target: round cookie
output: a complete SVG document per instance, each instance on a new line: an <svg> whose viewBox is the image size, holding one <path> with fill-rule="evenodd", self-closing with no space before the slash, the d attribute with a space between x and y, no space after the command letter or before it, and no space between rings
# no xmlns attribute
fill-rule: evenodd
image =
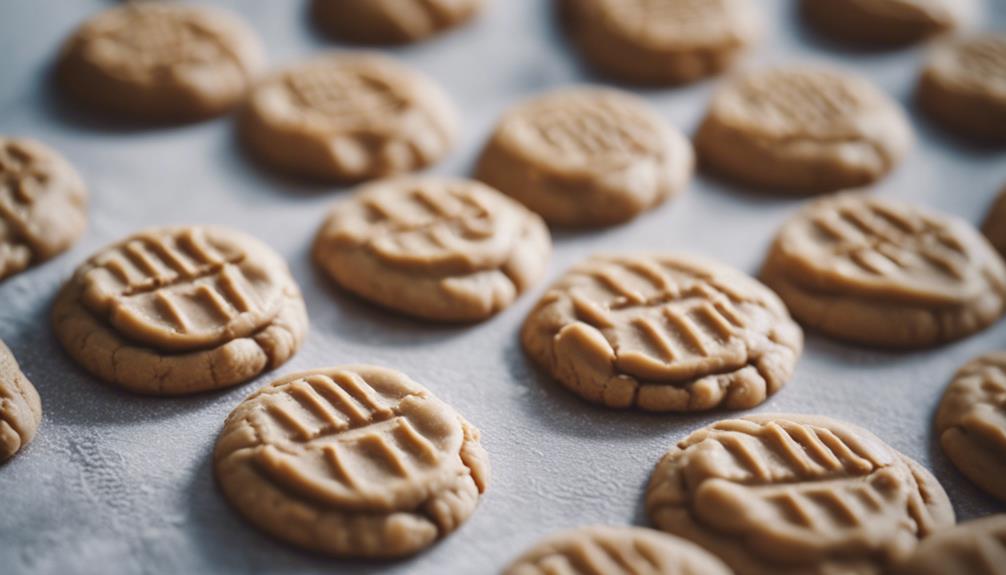
<svg viewBox="0 0 1006 575"><path fill-rule="evenodd" d="M939 532L921 542L912 557L894 572L898 575L940 575L955 574L978 575L1006 575L1006 515L1000 514L967 522Z"/></svg>
<svg viewBox="0 0 1006 575"><path fill-rule="evenodd" d="M87 221L87 193L84 183L71 165L55 151L33 140L0 137L0 280L22 271L32 265L62 253L78 240L85 230Z"/></svg>
<svg viewBox="0 0 1006 575"><path fill-rule="evenodd" d="M623 222L681 192L691 177L694 162L691 146L682 134L669 126L640 99L620 91L596 88L572 88L553 91L516 106L503 116L483 151L477 165L476 177L520 201L553 224L568 226L602 226Z"/></svg>
<svg viewBox="0 0 1006 575"><path fill-rule="evenodd" d="M933 50L923 70L917 91L918 104L931 118L952 131L973 139L999 145L1006 143L1006 34L988 34L949 41Z"/></svg>
<svg viewBox="0 0 1006 575"><path fill-rule="evenodd" d="M1002 407L1006 402L1006 352L995 352L978 357L960 369L945 391L935 418L935 428L944 452L960 471L983 489L1001 500L1006 501L1006 420L1002 413Z"/></svg>
<svg viewBox="0 0 1006 575"><path fill-rule="evenodd" d="M361 44L386 45L413 43L430 37L449 29L462 25L481 11L485 4L484 0L314 0L312 7L312 16L315 23L323 30L337 38Z"/></svg>
<svg viewBox="0 0 1006 575"><path fill-rule="evenodd" d="M964 338L994 323L1006 309L1006 267L998 254L969 223L954 217L861 193L844 193L818 200L806 206L782 226L774 241L762 269L761 279L778 293L799 323L830 336L861 344L895 348L922 348Z"/></svg>
<svg viewBox="0 0 1006 575"><path fill-rule="evenodd" d="M1006 258L1006 188L1004 188L994 202L986 217L982 227L982 232L996 250Z"/></svg>
<svg viewBox="0 0 1006 575"><path fill-rule="evenodd" d="M807 18L821 32L840 40L859 44L880 45L900 45L912 43L962 27L972 19L976 10L974 0L802 0L802 7Z"/></svg>
<svg viewBox="0 0 1006 575"><path fill-rule="evenodd" d="M881 179L899 163L911 145L912 133L908 120L895 102L859 76L821 66L778 68L744 73L731 80L716 93L695 138L695 144L701 162L710 169L744 184L779 192L804 193L823 192L865 185Z"/></svg>
<svg viewBox="0 0 1006 575"><path fill-rule="evenodd" d="M563 0L562 6L570 32L580 51L591 65L606 75L624 81L641 84L681 84L715 74L727 68L759 38L762 28L761 17L757 10L756 0Z"/></svg>
<svg viewBox="0 0 1006 575"><path fill-rule="evenodd" d="M646 510L655 527L694 542L720 558L739 575L801 575L849 573L879 575L912 552L920 539L954 524L954 512L944 490L928 471L888 446L871 433L859 427L820 416L774 414L719 421L693 433L673 447L655 467L646 495Z"/></svg>
<svg viewBox="0 0 1006 575"><path fill-rule="evenodd" d="M13 355L4 342L0 340L0 463L4 462L26 446L33 438L42 419L42 409L39 396L35 388L21 371Z"/></svg>
<svg viewBox="0 0 1006 575"><path fill-rule="evenodd" d="M457 120L454 108L442 91L429 79L384 56L357 53L320 56L273 75L256 88L242 117L242 136L253 153L274 168L299 176L333 182L354 182L417 170L436 162L446 154L455 141Z"/></svg>
<svg viewBox="0 0 1006 575"><path fill-rule="evenodd" d="M634 527L590 526L559 532L543 539L504 569L503 575L594 575L598 574L613 575L732 575L732 571L718 559L692 543L654 530Z"/></svg>
<svg viewBox="0 0 1006 575"><path fill-rule="evenodd" d="M292 374L254 393L231 413L217 442L213 458L218 484L229 502L251 523L279 538L308 549L339 557L393 558L414 554L458 528L474 511L489 481L489 458L479 442L479 432L451 408L402 373L381 367L354 365Z"/></svg>
<svg viewBox="0 0 1006 575"><path fill-rule="evenodd" d="M543 274L551 248L549 232L541 218L517 202L479 182L457 179L406 177L371 183L332 209L314 242L314 260L336 283L370 301L413 316L440 321L475 321L487 318L508 306Z"/></svg>
<svg viewBox="0 0 1006 575"><path fill-rule="evenodd" d="M58 68L61 87L82 104L106 113L135 120L161 122L198 120L224 113L242 101L252 84L265 67L263 50L254 32L236 16L215 8L170 3L134 2L99 13L77 29L63 47Z"/></svg>
<svg viewBox="0 0 1006 575"><path fill-rule="evenodd" d="M272 249L245 234L220 227L190 226L148 229L101 250L81 265L59 292L52 313L53 329L65 349L80 365L100 379L135 392L156 395L178 395L226 387L247 381L286 362L297 351L309 325L303 299L283 260Z"/></svg>
<svg viewBox="0 0 1006 575"><path fill-rule="evenodd" d="M528 355L564 386L589 401L615 408L637 407L645 410L664 412L698 411L716 408L743 409L754 407L779 390L789 379L802 349L802 333L774 293L752 278L727 266L686 255L598 255L572 268L550 288L525 320L521 339Z"/></svg>

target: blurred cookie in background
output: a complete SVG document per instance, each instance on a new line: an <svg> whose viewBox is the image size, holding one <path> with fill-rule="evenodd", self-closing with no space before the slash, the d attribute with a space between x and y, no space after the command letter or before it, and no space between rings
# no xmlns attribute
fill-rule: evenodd
<svg viewBox="0 0 1006 575"><path fill-rule="evenodd" d="M893 46L908 44L964 27L975 19L978 8L978 0L802 0L801 7L806 18L817 30L837 40L860 45Z"/></svg>
<svg viewBox="0 0 1006 575"><path fill-rule="evenodd" d="M1006 188L1005 186L994 201L985 218L982 228L983 233L1000 254L1006 257Z"/></svg>
<svg viewBox="0 0 1006 575"><path fill-rule="evenodd" d="M323 31L338 39L361 44L380 45L391 45L417 42L464 24L481 12L488 0L314 0L311 6L313 22Z"/></svg>
<svg viewBox="0 0 1006 575"><path fill-rule="evenodd" d="M0 463L4 462L26 446L33 438L42 419L42 409L40 399L36 389L21 371L14 356L4 342L0 340Z"/></svg>
<svg viewBox="0 0 1006 575"><path fill-rule="evenodd" d="M922 541L908 560L892 572L897 575L1006 575L1006 515L999 514L962 523L936 533Z"/></svg>

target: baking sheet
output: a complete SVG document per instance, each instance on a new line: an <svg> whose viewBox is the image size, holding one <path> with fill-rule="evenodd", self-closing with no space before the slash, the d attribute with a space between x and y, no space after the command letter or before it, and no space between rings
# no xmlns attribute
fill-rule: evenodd
<svg viewBox="0 0 1006 575"><path fill-rule="evenodd" d="M237 148L231 117L179 128L144 130L105 124L69 109L53 97L46 75L62 39L85 16L115 3L96 0L6 0L0 3L0 133L37 137L61 151L80 169L91 191L91 228L70 253L0 284L0 332L41 394L46 414L36 441L0 470L0 572L7 574L88 573L493 573L539 537L554 530L590 523L645 524L641 495L653 464L675 440L727 414L658 415L602 410L572 397L533 368L521 353L517 327L547 284L571 264L598 250L673 249L708 255L754 273L775 229L802 201L755 194L699 175L685 195L623 226L601 231L554 233L555 251L545 280L494 320L466 327L435 326L400 318L331 289L310 265L308 246L328 204L345 190L297 183L258 169ZM387 564L331 560L297 550L253 530L223 501L212 480L210 453L224 418L243 397L283 373L349 362L371 362L403 370L451 404L482 430L493 468L491 486L477 511L459 531L416 558ZM139 398L106 386L82 372L62 353L47 324L48 307L61 281L91 252L142 227L171 223L218 223L251 232L284 254L304 292L312 323L306 343L294 359L275 372L228 391L180 399ZM811 334L793 380L759 410L822 413L860 424L933 470L946 488L961 520L1003 511L1003 506L977 490L944 458L930 432L933 409L954 370L973 355L1006 346L1006 321L968 340L931 351L892 354L838 344ZM495 0L477 23L434 41L392 52L442 83L463 111L463 135L455 152L434 173L465 175L498 115L513 101L557 85L592 81L560 34L546 0ZM971 148L938 132L910 110L919 141L901 168L879 185L877 194L927 204L977 222L1006 178L1005 154ZM856 68L908 106L923 50L912 49L883 53L849 51L821 41L799 24L793 0L760 0L769 24L767 36L746 64L823 60ZM241 12L263 38L273 64L283 64L336 46L309 28L305 2L233 0L214 2ZM715 80L680 89L639 91L669 121L691 133L699 120ZM1006 25L1006 2L989 0L984 26Z"/></svg>

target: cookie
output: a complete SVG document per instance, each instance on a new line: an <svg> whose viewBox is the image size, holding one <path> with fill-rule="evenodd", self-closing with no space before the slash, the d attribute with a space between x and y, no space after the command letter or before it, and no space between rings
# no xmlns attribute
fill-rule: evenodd
<svg viewBox="0 0 1006 575"><path fill-rule="evenodd" d="M34 437L42 418L42 410L39 396L35 388L21 371L13 355L4 342L0 340L0 464L10 458L27 445Z"/></svg>
<svg viewBox="0 0 1006 575"><path fill-rule="evenodd" d="M719 560L692 543L654 530L634 527L590 526L561 532L545 538L504 569L503 575L593 575L597 574L612 575L732 575L731 571Z"/></svg>
<svg viewBox="0 0 1006 575"><path fill-rule="evenodd" d="M784 305L770 290L752 278L727 266L690 256L649 254L596 256L572 268L550 288L525 320L521 338L527 354L565 387L589 401L615 408L637 407L648 411L695 411L715 408L742 409L754 407L779 390L789 379L802 349L802 331L790 318Z"/></svg>
<svg viewBox="0 0 1006 575"><path fill-rule="evenodd" d="M358 53L324 55L275 74L256 88L242 117L242 134L247 145L261 160L277 169L298 176L328 181L348 183L418 170L438 161L453 146L457 129L456 111L441 90L429 79L384 56Z"/></svg>
<svg viewBox="0 0 1006 575"><path fill-rule="evenodd" d="M954 524L954 512L944 490L928 471L888 446L871 433L856 426L819 416L774 414L719 421L693 433L673 447L657 464L648 486L645 505L651 522L658 528L698 544L724 561L739 575L800 575L849 573L879 575L912 553L919 540Z"/></svg>
<svg viewBox="0 0 1006 575"><path fill-rule="evenodd" d="M630 83L671 85L689 82L718 73L727 68L756 42L762 31L762 24L756 1L748 0L563 0L562 8L571 35L585 59L596 69L607 76Z"/></svg>
<svg viewBox="0 0 1006 575"><path fill-rule="evenodd" d="M103 249L82 264L59 292L51 315L55 333L69 355L90 373L105 381L141 394L176 395L222 388L247 381L286 362L299 347L309 326L303 299L283 260L271 248L242 233L219 227L191 226L147 229Z"/></svg>
<svg viewBox="0 0 1006 575"><path fill-rule="evenodd" d="M992 324L1003 314L1006 295L1006 267L998 254L970 224L957 218L904 203L878 198L862 193L847 193L821 199L806 206L782 226L774 241L762 269L762 280L779 294L799 323L829 336L860 344L894 348L922 348L964 338Z"/></svg>
<svg viewBox="0 0 1006 575"><path fill-rule="evenodd" d="M694 140L700 161L708 168L740 183L776 192L803 193L824 192L865 185L881 179L899 163L911 145L913 135L905 115L894 101L859 76L822 66L778 68L743 73L730 81L715 94Z"/></svg>
<svg viewBox="0 0 1006 575"><path fill-rule="evenodd" d="M478 182L458 179L408 177L380 181L363 187L349 199L336 204L319 231L314 244L314 260L336 283L364 298L388 308L421 318L443 321L475 321L485 319L508 306L543 274L551 248L549 232L541 218L514 200Z"/></svg>
<svg viewBox="0 0 1006 575"><path fill-rule="evenodd" d="M71 247L85 231L87 220L87 193L84 183L71 165L55 151L34 140L0 137L0 280L22 271L30 266L58 255Z"/></svg>
<svg viewBox="0 0 1006 575"><path fill-rule="evenodd" d="M898 575L940 575L955 574L978 575L1006 575L1006 515L1000 514L977 520L970 521L942 531L922 541L910 559L894 572Z"/></svg>
<svg viewBox="0 0 1006 575"><path fill-rule="evenodd" d="M1001 500L1006 501L1006 420L1002 413L1002 406L1006 404L1006 352L994 352L974 359L959 370L945 392L935 417L935 428L944 452L960 471L983 489Z"/></svg>
<svg viewBox="0 0 1006 575"><path fill-rule="evenodd" d="M99 13L79 27L65 43L58 66L58 76L62 89L81 104L108 114L133 120L163 122L199 120L226 112L242 101L251 85L265 68L263 50L254 32L235 15L215 8L170 3L134 2Z"/></svg>
<svg viewBox="0 0 1006 575"><path fill-rule="evenodd" d="M933 50L921 74L917 91L917 99L922 110L932 119L954 132L969 138L996 145L1006 144L1006 34L987 34L950 41Z"/></svg>
<svg viewBox="0 0 1006 575"><path fill-rule="evenodd" d="M430 37L465 23L479 13L485 5L486 0L314 0L312 7L312 18L318 27L336 38L355 43L375 45L391 45L413 43Z"/></svg>
<svg viewBox="0 0 1006 575"><path fill-rule="evenodd" d="M982 232L997 251L1006 258L1006 188L1004 188L994 202L986 217L982 227Z"/></svg>
<svg viewBox="0 0 1006 575"><path fill-rule="evenodd" d="M415 554L458 528L474 511L489 480L488 455L479 443L479 433L449 406L402 373L381 367L353 365L294 374L280 379L249 397L231 413L217 442L214 457L216 479L227 500L251 523L276 537L302 547L338 557L392 558Z"/></svg>
<svg viewBox="0 0 1006 575"><path fill-rule="evenodd" d="M965 26L973 19L976 8L974 0L802 0L802 8L809 22L819 31L841 41L857 44L880 46L889 46L909 44Z"/></svg>
<svg viewBox="0 0 1006 575"><path fill-rule="evenodd" d="M503 116L481 154L476 170L477 178L517 199L552 223L567 226L602 226L623 222L681 192L691 177L693 165L693 153L689 142L680 132L669 126L641 100L627 93L608 89L582 87L556 90L518 105Z"/></svg>

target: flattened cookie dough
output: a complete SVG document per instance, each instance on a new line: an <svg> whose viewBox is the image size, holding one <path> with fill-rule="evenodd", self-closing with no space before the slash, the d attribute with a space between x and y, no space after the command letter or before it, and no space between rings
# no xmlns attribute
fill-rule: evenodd
<svg viewBox="0 0 1006 575"><path fill-rule="evenodd" d="M933 119L954 132L973 139L999 145L1006 144L1006 33L988 34L952 40L934 49L922 72L917 92L920 107Z"/></svg>
<svg viewBox="0 0 1006 575"><path fill-rule="evenodd" d="M552 223L567 226L602 226L623 222L681 192L691 177L694 161L691 145L681 133L668 125L641 100L625 92L596 88L569 88L550 92L514 107L503 116L483 151L476 170L477 178L517 199Z"/></svg>
<svg viewBox="0 0 1006 575"><path fill-rule="evenodd" d="M21 371L13 355L4 342L0 341L0 464L14 455L32 440L42 419L42 410L39 396L35 388Z"/></svg>
<svg viewBox="0 0 1006 575"><path fill-rule="evenodd" d="M216 479L227 500L250 522L276 537L308 549L340 557L394 558L414 554L457 529L473 512L489 481L489 458L479 442L479 432L450 407L402 373L381 367L353 365L294 374L280 379L249 397L231 413L217 442L214 455Z"/></svg>
<svg viewBox="0 0 1006 575"><path fill-rule="evenodd" d="M503 571L503 575L593 575L597 574L612 575L732 575L732 571L718 559L692 543L654 530L635 527L590 526L556 533L542 540L516 560Z"/></svg>
<svg viewBox="0 0 1006 575"><path fill-rule="evenodd" d="M283 260L269 247L243 233L219 227L191 226L147 229L103 249L82 264L59 292L51 315L55 333L69 355L88 371L105 381L139 393L158 395L177 395L222 388L247 381L286 362L298 350L309 325L303 299Z"/></svg>
<svg viewBox="0 0 1006 575"><path fill-rule="evenodd" d="M833 337L861 344L898 348L922 348L964 338L994 323L1003 314L1006 295L1006 267L998 254L969 223L954 217L899 202L881 199L862 193L846 193L814 201L785 223L775 238L762 270L762 279L780 295L799 323Z"/></svg>
<svg viewBox="0 0 1006 575"><path fill-rule="evenodd" d="M983 233L997 251L1006 258L1006 188L1004 188L994 202L985 219L982 229Z"/></svg>
<svg viewBox="0 0 1006 575"><path fill-rule="evenodd" d="M726 266L692 256L654 255L596 256L574 267L554 284L530 313L522 328L522 341L527 354L567 388L589 401L616 408L636 407L652 411L697 411L715 408L742 409L754 407L781 388L790 377L802 349L802 332L775 294L751 277Z"/></svg>
<svg viewBox="0 0 1006 575"><path fill-rule="evenodd" d="M977 6L975 0L802 0L802 7L808 20L820 31L839 40L858 44L881 45L900 45L913 43L938 34L962 27L974 19Z"/></svg>
<svg viewBox="0 0 1006 575"><path fill-rule="evenodd" d="M254 154L275 168L302 177L339 182L353 182L418 170L440 160L454 143L457 127L456 112L444 93L429 79L384 56L358 53L320 56L274 75L256 88L242 117L242 136Z"/></svg>
<svg viewBox="0 0 1006 575"><path fill-rule="evenodd" d="M939 532L921 542L910 559L894 572L898 575L1006 575L1006 515L1000 514L981 519L967 522Z"/></svg>
<svg viewBox="0 0 1006 575"><path fill-rule="evenodd" d="M381 181L368 185L333 208L314 241L314 260L332 279L350 291L385 307L418 317L442 321L475 321L485 319L506 307L538 280L544 271L552 247L548 231L541 218L516 201L478 182L458 179L408 177Z"/></svg>
<svg viewBox="0 0 1006 575"><path fill-rule="evenodd" d="M1006 417L1003 413L1003 407L1006 403L1006 352L997 352L981 356L971 361L959 370L945 392L936 415L935 428L944 452L960 471L983 489L1001 500L1006 501Z"/></svg>
<svg viewBox="0 0 1006 575"><path fill-rule="evenodd" d="M650 84L680 84L718 73L730 65L759 38L762 28L761 17L757 9L758 0L562 0L562 7L572 35L584 57L598 70L609 76L633 83Z"/></svg>
<svg viewBox="0 0 1006 575"><path fill-rule="evenodd" d="M170 3L134 2L102 12L79 27L63 46L58 69L62 89L84 105L107 113L143 121L191 121L221 114L239 103L265 66L263 51L255 33L236 16L215 8Z"/></svg>
<svg viewBox="0 0 1006 575"><path fill-rule="evenodd" d="M336 38L363 44L382 45L405 44L419 41L463 24L479 13L486 4L486 0L314 0L312 6L312 17L318 26Z"/></svg>
<svg viewBox="0 0 1006 575"><path fill-rule="evenodd" d="M899 105L860 76L821 66L770 69L744 73L731 80L716 93L695 138L700 161L709 168L739 182L772 191L799 193L824 192L865 185L881 179L897 165L910 147L913 137L909 123Z"/></svg>
<svg viewBox="0 0 1006 575"><path fill-rule="evenodd" d="M919 540L954 524L954 513L944 490L930 473L862 428L820 416L773 414L721 421L693 433L673 447L655 467L646 495L646 510L655 527L697 543L729 565L739 575L800 575L849 573L879 575L912 553Z"/></svg>
<svg viewBox="0 0 1006 575"><path fill-rule="evenodd" d="M0 137L0 280L22 271L32 265L49 259L67 250L85 231L87 220L87 193L84 183L71 165L55 151L34 140Z"/></svg>

